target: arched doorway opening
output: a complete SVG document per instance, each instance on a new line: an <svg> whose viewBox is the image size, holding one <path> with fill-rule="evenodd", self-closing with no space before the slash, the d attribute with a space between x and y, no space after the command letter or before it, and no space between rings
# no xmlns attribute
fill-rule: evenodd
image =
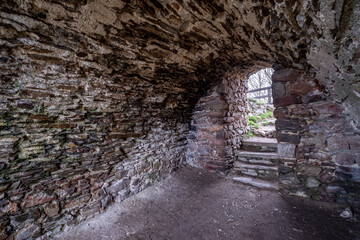
<svg viewBox="0 0 360 240"><path fill-rule="evenodd" d="M265 68L251 75L246 81L247 89L247 125L246 134L242 139L240 148L234 153L234 162L232 172L234 182L235 181L258 187L273 188L277 189L278 169L279 158L277 151L277 144L275 128L275 119L273 113L274 110L272 94L272 75L274 71L272 68Z"/></svg>
<svg viewBox="0 0 360 240"><path fill-rule="evenodd" d="M316 199L347 202L355 201L359 181L357 145L353 140L359 137L356 128L352 125L343 105L335 101L328 96L325 89L313 75L300 70L276 67L272 77L273 103L275 108L274 112L278 155L275 162L278 174L276 178L279 182L281 191L289 194ZM239 73L233 75L225 74L223 78L214 84L199 101L195 108L188 140L188 149L186 154L187 162L191 165L207 169L213 172L221 174L228 174L242 151L241 147L247 133L248 120L246 106L246 96L247 88L245 83L248 75Z"/></svg>

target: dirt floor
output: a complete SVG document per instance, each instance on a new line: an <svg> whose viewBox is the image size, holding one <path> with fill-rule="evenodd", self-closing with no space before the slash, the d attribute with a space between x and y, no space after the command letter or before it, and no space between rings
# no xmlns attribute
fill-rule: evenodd
<svg viewBox="0 0 360 240"><path fill-rule="evenodd" d="M184 167L167 179L124 201L109 208L106 212L80 224L63 233L59 239L66 240L94 240L137 239L145 240L149 239L160 240L210 240L214 239L235 240L260 239L273 240L297 239L316 240L324 239L328 240L355 239L360 239L360 222L347 220L339 216L346 206L316 202L304 199L289 197L283 197L272 191L261 190L233 182L229 179L219 177L200 170L188 167Z"/></svg>

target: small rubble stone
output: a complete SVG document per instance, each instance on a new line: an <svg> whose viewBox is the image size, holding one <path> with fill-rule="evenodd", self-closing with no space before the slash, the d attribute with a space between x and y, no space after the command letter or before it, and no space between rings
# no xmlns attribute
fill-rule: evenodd
<svg viewBox="0 0 360 240"><path fill-rule="evenodd" d="M342 217L347 219L355 217L354 216L354 215L351 209L349 207L345 209L340 215Z"/></svg>
<svg viewBox="0 0 360 240"><path fill-rule="evenodd" d="M51 203L44 206L44 210L47 216L52 217L56 216L59 212L59 205L58 201L55 201Z"/></svg>
<svg viewBox="0 0 360 240"><path fill-rule="evenodd" d="M312 177L308 177L306 180L306 187L309 188L315 188L321 185L321 184L316 178Z"/></svg>

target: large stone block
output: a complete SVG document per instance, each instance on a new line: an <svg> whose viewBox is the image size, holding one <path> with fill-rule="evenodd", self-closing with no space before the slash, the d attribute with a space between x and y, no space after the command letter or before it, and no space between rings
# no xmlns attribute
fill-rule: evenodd
<svg viewBox="0 0 360 240"><path fill-rule="evenodd" d="M302 96L311 91L315 90L316 88L316 87L315 83L311 82L301 81L302 82L290 83L288 86L288 90L290 93Z"/></svg>
<svg viewBox="0 0 360 240"><path fill-rule="evenodd" d="M297 132L302 130L303 129L299 123L297 122L287 120L283 119L277 119L275 123L276 130L281 131L285 130L286 131Z"/></svg>
<svg viewBox="0 0 360 240"><path fill-rule="evenodd" d="M288 109L286 108L276 108L273 113L275 118L279 119L280 118L284 119L289 117L288 113Z"/></svg>
<svg viewBox="0 0 360 240"><path fill-rule="evenodd" d="M284 97L286 94L286 88L284 84L285 83L278 82L274 82L272 85L272 95L275 100L275 98L278 99Z"/></svg>
<svg viewBox="0 0 360 240"><path fill-rule="evenodd" d="M280 107L284 107L289 106L295 104L299 103L298 102L298 100L292 96L283 96L285 97L274 98L273 103L276 108Z"/></svg>
<svg viewBox="0 0 360 240"><path fill-rule="evenodd" d="M330 102L324 101L321 102L313 104L313 108L318 114L323 115L338 115L343 113L344 109L344 107L338 104Z"/></svg>
<svg viewBox="0 0 360 240"><path fill-rule="evenodd" d="M352 136L348 136L347 135L346 140L349 144L350 150L360 150L360 135L356 135Z"/></svg>
<svg viewBox="0 0 360 240"><path fill-rule="evenodd" d="M278 154L280 158L294 158L295 156L296 145L295 144L285 143L278 143Z"/></svg>
<svg viewBox="0 0 360 240"><path fill-rule="evenodd" d="M336 163L342 165L352 165L356 163L357 157L354 153L341 153L337 155L335 159Z"/></svg>
<svg viewBox="0 0 360 240"><path fill-rule="evenodd" d="M56 199L56 195L53 192L49 191L45 191L43 192L38 192L28 193L25 197L25 199L21 206L24 208L26 208L50 202Z"/></svg>
<svg viewBox="0 0 360 240"><path fill-rule="evenodd" d="M301 73L303 72L293 69L282 69L274 72L274 73L272 76L272 81L275 82L294 82L299 80L303 74Z"/></svg>
<svg viewBox="0 0 360 240"><path fill-rule="evenodd" d="M285 142L289 143L296 144L300 143L300 136L296 134L277 133L276 136L277 141L280 142Z"/></svg>
<svg viewBox="0 0 360 240"><path fill-rule="evenodd" d="M349 145L346 138L341 134L336 134L327 139L327 147L328 147L330 151L343 150L347 150L349 149Z"/></svg>
<svg viewBox="0 0 360 240"><path fill-rule="evenodd" d="M56 216L59 212L59 203L56 201L53 202L44 206L44 210L47 216L52 217Z"/></svg>

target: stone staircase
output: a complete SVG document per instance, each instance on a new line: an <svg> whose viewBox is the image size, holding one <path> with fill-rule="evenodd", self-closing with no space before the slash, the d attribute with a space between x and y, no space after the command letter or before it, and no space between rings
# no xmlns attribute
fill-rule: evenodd
<svg viewBox="0 0 360 240"><path fill-rule="evenodd" d="M261 188L272 189L277 189L278 169L278 164L277 143L276 139L270 138L253 137L248 139L244 139L242 145L241 150L237 152L232 171L233 180L245 184L250 185Z"/></svg>

